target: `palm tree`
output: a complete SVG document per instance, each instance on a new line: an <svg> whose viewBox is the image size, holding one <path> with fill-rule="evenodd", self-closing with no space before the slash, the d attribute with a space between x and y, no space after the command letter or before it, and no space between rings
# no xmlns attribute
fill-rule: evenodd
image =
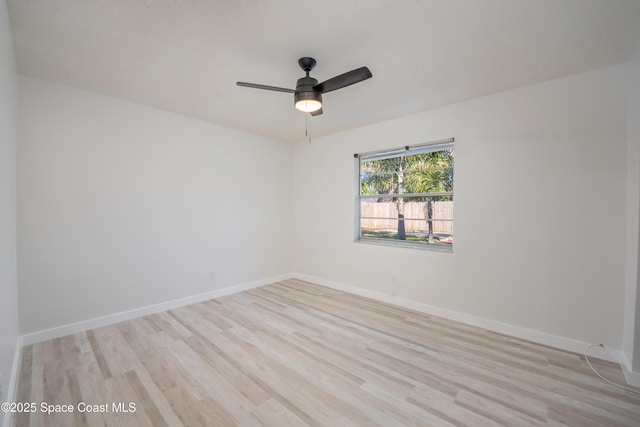
<svg viewBox="0 0 640 427"><path fill-rule="evenodd" d="M374 195L381 195L378 201L390 200L396 204L398 216L397 233L397 239L402 240L406 240L406 235L404 219L404 198L400 196L405 192L404 179L404 172L406 157L402 156L388 159L365 161L361 163L361 194ZM389 197L382 196L387 194Z"/></svg>
<svg viewBox="0 0 640 427"><path fill-rule="evenodd" d="M406 240L404 209L405 199L404 194L424 194L421 196L410 196L413 200L426 202L424 208L425 218L428 228L428 242L433 244L433 201L452 200L452 195L443 193L451 193L453 189L453 170L454 150L451 149L376 160L361 161L361 195L380 195L377 201L392 201L396 206L398 218L397 231L397 239ZM423 195L426 193L436 193L431 195Z"/></svg>
<svg viewBox="0 0 640 427"><path fill-rule="evenodd" d="M451 193L453 190L453 174L454 150L444 150L418 154L407 158L409 164L405 172L406 176L405 180L407 189L411 193L435 193L437 195L421 197L416 200L426 201L424 208L425 218L428 228L428 242L433 244L433 205L434 201L439 201L452 200L452 196L447 194L443 195L441 193Z"/></svg>

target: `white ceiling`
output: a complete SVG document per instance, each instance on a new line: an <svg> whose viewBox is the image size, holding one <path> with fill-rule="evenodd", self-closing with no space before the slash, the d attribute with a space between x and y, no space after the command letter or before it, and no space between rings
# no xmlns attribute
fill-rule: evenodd
<svg viewBox="0 0 640 427"><path fill-rule="evenodd" d="M324 96L324 115L311 118L314 137L369 124L468 99L625 61L640 38L640 0L234 0L7 0L19 73L59 82L189 116L291 142L304 140L305 114L293 109L293 95L235 86L236 80L292 88L303 74L296 62L302 56L313 56L319 62L311 75L321 81L366 64L374 78Z"/></svg>

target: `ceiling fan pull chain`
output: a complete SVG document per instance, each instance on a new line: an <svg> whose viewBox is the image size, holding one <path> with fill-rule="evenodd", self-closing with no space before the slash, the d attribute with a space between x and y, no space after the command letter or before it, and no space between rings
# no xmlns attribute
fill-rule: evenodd
<svg viewBox="0 0 640 427"><path fill-rule="evenodd" d="M308 113L304 116L306 116L306 124L305 137L306 135L308 139L308 143L311 143L310 126L310 113Z"/></svg>

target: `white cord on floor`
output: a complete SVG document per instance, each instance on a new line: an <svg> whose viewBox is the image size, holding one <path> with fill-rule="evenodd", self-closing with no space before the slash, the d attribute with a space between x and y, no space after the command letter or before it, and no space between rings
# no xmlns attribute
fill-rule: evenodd
<svg viewBox="0 0 640 427"><path fill-rule="evenodd" d="M596 371L589 361L588 352L591 348L596 347L600 347L605 349L604 344L595 344L587 347L584 354L586 361L588 365L595 374L600 378L606 382L614 386L619 388L633 393L640 394L640 389L635 389L624 386L614 382L606 378Z"/></svg>

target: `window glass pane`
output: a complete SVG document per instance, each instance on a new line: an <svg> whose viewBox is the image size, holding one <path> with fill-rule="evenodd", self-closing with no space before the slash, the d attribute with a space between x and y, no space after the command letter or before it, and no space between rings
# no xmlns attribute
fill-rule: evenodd
<svg viewBox="0 0 640 427"><path fill-rule="evenodd" d="M392 239L400 242L422 243L426 245L451 245L453 241L453 193L454 151L451 145L438 147L437 151L422 147L418 150L399 151L394 154L382 155L360 158L359 195L360 200L359 235L360 239Z"/></svg>
<svg viewBox="0 0 640 427"><path fill-rule="evenodd" d="M360 236L367 238L377 238L401 240L412 242L440 244L453 244L453 200L449 197L430 197L428 198L398 198L395 202L388 199L365 199L361 201L361 225ZM402 234L402 224L404 224L404 231L405 239L398 239L398 233ZM403 217L399 217L399 209L404 212Z"/></svg>

